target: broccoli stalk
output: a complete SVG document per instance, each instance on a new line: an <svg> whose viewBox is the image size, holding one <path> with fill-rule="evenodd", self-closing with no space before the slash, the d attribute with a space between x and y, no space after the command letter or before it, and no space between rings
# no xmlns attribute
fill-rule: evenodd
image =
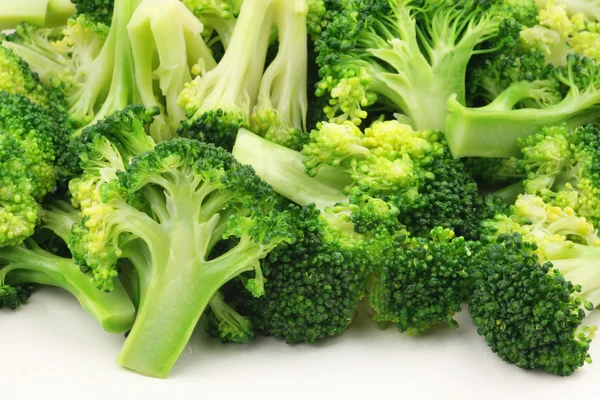
<svg viewBox="0 0 600 400"><path fill-rule="evenodd" d="M166 112L157 118L151 128L151 134L156 142L173 138L181 121L186 118L186 110L178 105L178 98L185 85L192 80L192 69L196 67L205 72L215 67L216 63L201 36L203 26L179 0L143 0L137 9L128 25L128 29L135 65L135 76L142 103L146 108L160 107ZM159 81L160 93L155 93L155 78ZM154 70L154 57L158 60L158 67ZM160 96L164 98L164 102L159 101ZM177 25L172 23L178 21Z"/></svg>
<svg viewBox="0 0 600 400"><path fill-rule="evenodd" d="M322 166L315 176L309 176L306 172L306 168L303 162L304 157L300 152L290 149L267 140L245 129L241 129L238 134L232 154L242 164L251 165L258 175L273 187L279 193L297 204L304 206L314 203L319 210L324 210L333 206L338 203L349 203L349 195L344 193L344 188L351 183L351 177L338 169L328 166Z"/></svg>
<svg viewBox="0 0 600 400"><path fill-rule="evenodd" d="M68 0L30 0L24 1L0 0L0 8L2 11L0 17L0 30L14 29L19 24L24 22L33 24L39 26L58 26L64 24L76 11L75 6Z"/></svg>
<svg viewBox="0 0 600 400"><path fill-rule="evenodd" d="M77 233L74 247L78 262L91 268L96 286L107 291L112 289L119 259L127 258L135 269L139 288L139 308L135 323L118 358L119 365L143 374L159 377L166 377L185 346L200 317L221 286L241 274L254 271L254 279L247 279L246 286L253 295L260 296L265 289L259 261L281 242L289 240L287 214L278 208L279 197L247 167L237 163L229 153L217 147L188 139L175 139L153 146L145 128L151 124L155 110L146 111L138 106L131 106L100 123L85 129L80 137L74 139L73 148L79 158L77 163L65 161L65 169L78 170L71 164L79 164L80 178L71 180L70 189L85 219L74 229ZM224 250L213 251L218 244L230 238Z"/></svg>
<svg viewBox="0 0 600 400"><path fill-rule="evenodd" d="M135 314L135 310L125 290L117 280L114 290L110 293L99 291L93 284L90 274L82 274L80 269L72 258L67 258L56 255L38 245L34 240L28 239L22 245L0 248L0 287L7 285L14 286L36 284L56 286L68 291L75 296L84 309L108 332L119 333L128 331L132 326ZM59 200L55 200L47 203L43 218L43 227L50 230L68 244L71 238L71 228L79 219L76 210L68 204ZM17 305L13 299L13 306Z"/></svg>
<svg viewBox="0 0 600 400"><path fill-rule="evenodd" d="M452 94L456 94L458 101L464 103L466 92L464 83L468 64L473 55L494 51L502 47L505 39L510 39L511 29L505 29L503 19L510 21L510 14L505 14L499 1L488 5L482 5L478 2L449 1L442 3L434 1L387 1L374 4L362 2L350 2L339 7L318 43L320 74L322 79L318 86L319 96L327 92L331 95L330 105L325 110L330 120L337 122L349 120L357 124L368 116L364 108L375 103L379 95L382 103L390 103L406 115L415 129L420 130L428 129L443 130L447 114L446 101ZM493 38L498 44L491 48L478 48L478 45Z"/></svg>
<svg viewBox="0 0 600 400"><path fill-rule="evenodd" d="M238 129L249 125L249 118L258 92L266 61L266 56L274 18L273 6L279 0L244 0L230 43L223 57L215 68L197 77L181 92L180 103L187 111L189 118L184 122L179 132L180 136L207 141L228 149L232 148Z"/></svg>
<svg viewBox="0 0 600 400"><path fill-rule="evenodd" d="M596 61L586 58L580 59L576 56L569 56L565 67L555 69L553 78L545 81L521 82L514 83L498 95L493 102L483 107L475 108L464 107L456 97L452 97L447 101L450 114L446 120L445 134L452 153L455 157L497 157L502 158L515 157L519 155L518 139L534 134L539 131L542 127L560 125L564 123L572 128L594 122L598 119L596 109L600 99L598 84L600 77L600 68ZM547 94L555 92L555 83L551 79L555 79L568 89L568 93L558 102L546 102ZM526 99L538 99L542 108L515 108L516 105Z"/></svg>
<svg viewBox="0 0 600 400"><path fill-rule="evenodd" d="M292 3L283 1L279 1L273 6L276 7L274 19L278 34L279 48L276 56L264 72L258 94L257 103L250 119L251 130L270 140L288 147L300 150L306 138L306 119L308 106L307 91L307 17L308 7L301 7L301 2Z"/></svg>
<svg viewBox="0 0 600 400"><path fill-rule="evenodd" d="M206 40L212 44L216 41L220 41L226 50L229 45L237 17L240 12L242 0L182 0L183 4L190 10L205 27L203 34Z"/></svg>

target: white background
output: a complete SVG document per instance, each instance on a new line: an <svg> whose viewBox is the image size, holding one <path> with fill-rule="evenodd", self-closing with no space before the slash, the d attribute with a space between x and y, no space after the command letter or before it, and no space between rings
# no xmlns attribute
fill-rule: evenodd
<svg viewBox="0 0 600 400"><path fill-rule="evenodd" d="M395 399L476 400L501 399L506 400L529 399L588 399L600 396L600 338L592 346L591 354L597 358L597 363L585 366L570 377L557 377L536 371L526 371L505 363L489 350L483 339L478 336L465 310L458 317L460 327L456 329L439 329L419 337L409 337L399 333L394 326L382 331L362 312L346 333L314 345L288 345L277 339L259 337L248 345L224 344L206 336L199 328L167 380L147 378L121 369L114 361L123 342L123 336L105 333L81 308L69 294L53 288L44 288L33 294L29 303L16 311L0 310L0 400L49 398L86 400L91 399L191 399L221 400L228 399L369 399L382 396ZM588 318L588 323L600 323L600 311Z"/></svg>

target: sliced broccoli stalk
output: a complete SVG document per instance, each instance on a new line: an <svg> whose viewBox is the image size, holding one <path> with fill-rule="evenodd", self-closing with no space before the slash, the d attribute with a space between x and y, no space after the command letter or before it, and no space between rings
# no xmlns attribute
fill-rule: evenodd
<svg viewBox="0 0 600 400"><path fill-rule="evenodd" d="M316 205L317 209L322 210L333 206L338 203L349 203L349 196L344 193L344 188L352 181L350 176L335 168L326 165L322 166L314 177L308 175L303 161L304 157L300 152L290 149L267 140L243 128L239 131L232 154L242 164L251 165L258 175L283 196L302 206L306 206L312 203Z"/></svg>
<svg viewBox="0 0 600 400"><path fill-rule="evenodd" d="M75 6L68 0L30 0L24 1L0 0L0 8L2 12L0 16L0 30L14 29L19 24L24 22L33 24L39 26L58 26L64 24L76 11Z"/></svg>
<svg viewBox="0 0 600 400"><path fill-rule="evenodd" d="M600 93L598 89L599 67L596 61L571 55L568 59L567 66L557 68L554 72L554 78L567 87L569 91L560 102L549 104L541 108L513 108L521 101L528 98L542 99L549 91L554 92L555 82L550 81L518 82L508 87L489 105L477 108L464 107L454 96L447 101L450 114L446 120L445 134L454 157L497 157L502 158L515 157L519 155L518 139L535 134L545 126L566 124L573 128L597 121L597 106L600 101Z"/></svg>
<svg viewBox="0 0 600 400"><path fill-rule="evenodd" d="M173 138L181 121L186 118L185 109L178 105L178 98L185 85L192 80L192 68L199 68L203 71L214 69L216 63L200 34L204 27L179 0L143 0L137 9L128 25L128 29L135 65L135 77L144 107L159 107L165 111L156 119L151 128L151 135L157 142ZM158 80L160 92L155 91L155 80ZM177 25L172 23L178 21Z"/></svg>

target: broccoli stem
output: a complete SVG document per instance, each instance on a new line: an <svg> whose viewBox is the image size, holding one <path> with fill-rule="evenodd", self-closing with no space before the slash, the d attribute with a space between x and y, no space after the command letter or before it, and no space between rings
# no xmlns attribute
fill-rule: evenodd
<svg viewBox="0 0 600 400"><path fill-rule="evenodd" d="M92 283L89 275L83 274L78 266L70 259L59 257L40 248L33 242L29 240L28 244L32 249L21 246L0 248L0 261L8 266L0 270L0 280L10 284L17 284L34 283L59 287L65 289L75 296L86 312L99 322L107 332L120 333L128 331L131 327L134 320L135 310L126 292L118 281L115 285L115 289L110 293L99 291Z"/></svg>
<svg viewBox="0 0 600 400"><path fill-rule="evenodd" d="M197 323L210 301L220 288L231 279L245 272L255 270L257 261L263 256L263 245L252 242L249 238L242 238L234 248L222 256L208 261L206 259L211 236L219 221L218 214L199 225L193 212L186 214L185 205L180 205L177 220L169 222L171 243L167 261L164 265L159 262L155 264L157 271L153 271L135 323L116 362L126 368L145 375L166 378L176 361L188 342ZM189 210L195 209L190 205Z"/></svg>
<svg viewBox="0 0 600 400"><path fill-rule="evenodd" d="M350 177L334 168L325 165L320 168L318 174L314 178L308 175L304 166L301 153L271 142L245 129L240 129L232 153L240 163L250 165L262 179L272 186L275 191L298 204L304 206L314 203L318 209L323 210L340 202L347 203L349 198L342 189L350 183Z"/></svg>
<svg viewBox="0 0 600 400"><path fill-rule="evenodd" d="M64 24L76 11L75 6L68 0L0 0L0 30L14 29L19 24L24 22L40 26L56 26Z"/></svg>
<svg viewBox="0 0 600 400"><path fill-rule="evenodd" d="M539 109L531 108L511 109L510 103L515 104L523 99L523 92L519 90L513 90L509 88L507 93L514 93L514 97L511 101L503 96L501 100L496 101L487 106L479 108L468 108L461 104L455 97L451 97L447 104L450 114L446 120L445 134L452 154L456 157L492 157L501 158L518 157L520 153L517 139L535 134L544 126L555 126L564 123L571 127L575 127L592 122L597 118L594 106L600 102L600 92L596 90L580 91L574 89L559 103ZM501 108L500 103L510 106Z"/></svg>
<svg viewBox="0 0 600 400"><path fill-rule="evenodd" d="M51 27L56 26L60 26L66 23L68 19L76 13L76 8L74 4L69 0L50 0L48 4L47 11L47 17L45 22L45 26Z"/></svg>
<svg viewBox="0 0 600 400"><path fill-rule="evenodd" d="M135 74L133 62L133 58L127 26L136 8L142 0L116 0L111 28L106 43L100 55L101 60L105 57L112 59L113 63L103 64L104 68L109 65L113 66L112 71L108 71L112 74L110 88L101 108L95 116L93 122L101 120L117 111L120 111L128 105L137 103L139 96L135 87ZM105 51L110 52L109 56Z"/></svg>
<svg viewBox="0 0 600 400"><path fill-rule="evenodd" d="M544 247L544 256L551 260L554 269L556 269L569 281L576 285L581 285L581 290L580 295L585 299L583 310L587 314L600 304L600 248L574 243L568 246L555 244L550 243ZM591 303L586 305L585 301Z"/></svg>
<svg viewBox="0 0 600 400"><path fill-rule="evenodd" d="M301 131L306 131L306 118L308 106L307 93L307 42L306 13L296 11L294 5L284 1L276 2L277 9L275 13L275 19L279 40L279 49L276 57L264 72L258 95L257 109L271 109L276 111L281 122L287 127L291 127Z"/></svg>
<svg viewBox="0 0 600 400"><path fill-rule="evenodd" d="M201 36L202 25L179 0L145 0L136 10L128 25L128 29L135 65L135 77L142 102L146 108L161 106L155 94L155 81L158 77L161 93L165 100L166 113L156 118L150 129L151 135L157 142L174 138L179 123L187 117L184 108L178 105L178 98L186 83L192 80L191 70L195 64L201 63L204 70L212 69L216 64ZM155 49L159 63L158 68L154 65ZM172 24L176 19L179 24Z"/></svg>

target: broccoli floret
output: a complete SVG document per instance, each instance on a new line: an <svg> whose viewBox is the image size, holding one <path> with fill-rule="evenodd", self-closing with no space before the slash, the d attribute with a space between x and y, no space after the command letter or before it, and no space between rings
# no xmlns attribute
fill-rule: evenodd
<svg viewBox="0 0 600 400"><path fill-rule="evenodd" d="M518 164L518 159L514 157L509 158L463 158L466 171L473 176L480 185L498 185L512 183L525 177L525 173Z"/></svg>
<svg viewBox="0 0 600 400"><path fill-rule="evenodd" d="M512 85L524 81L531 82L550 79L553 66L547 63L543 54L535 51L523 50L519 46L506 49L499 53L487 54L474 59L469 67L467 77L467 101L473 106L484 106L493 102L505 90ZM553 104L559 102L562 98L559 82L555 82L553 86L549 86L544 96L522 99L518 107L526 107L537 108L546 104Z"/></svg>
<svg viewBox="0 0 600 400"><path fill-rule="evenodd" d="M598 194L600 190L600 130L591 125L570 130L566 125L546 127L533 135L519 139L518 143L522 155L516 159L517 166L524 174L521 192L540 196L548 203L561 207L568 207L573 209L580 215L586 218L595 225L600 225L600 205Z"/></svg>
<svg viewBox="0 0 600 400"><path fill-rule="evenodd" d="M457 234L476 238L480 215L478 194L476 184L465 171L461 162L451 157L441 133L433 131L415 132L410 126L394 121L376 122L362 133L355 125L347 121L343 124L325 123L319 125L319 129L312 132L310 142L299 152L266 141L246 130L240 131L232 153L240 162L249 164L278 192L296 203L304 206L313 203L321 210L334 207L339 203L349 204L353 220L359 231L368 230L369 219L388 218L392 209L396 210L396 220L404 224L411 233L417 235L427 235L431 229L438 226L455 229ZM389 206L380 208L379 203L371 201L375 198Z"/></svg>
<svg viewBox="0 0 600 400"><path fill-rule="evenodd" d="M77 15L85 15L90 21L108 26L110 26L113 15L115 3L115 0L70 0L75 6L77 11Z"/></svg>
<svg viewBox="0 0 600 400"><path fill-rule="evenodd" d="M356 234L351 223L345 222L333 213L321 212L312 205L305 207L292 206L292 222L290 232L294 239L292 243L284 243L271 252L263 261L263 271L265 278L265 295L259 298L246 298L241 307L251 318L257 332L283 338L288 343L306 342L314 343L318 340L343 333L353 320L358 302L365 296L367 276L374 269L374 259L381 253L377 250L380 245L373 237L369 243L366 236Z"/></svg>
<svg viewBox="0 0 600 400"><path fill-rule="evenodd" d="M4 91L12 94L20 94L28 98L35 103L40 105L53 114L57 121L62 121L66 120L65 100L62 98L61 93L55 90L45 88L40 81L38 74L32 71L27 63L12 50L4 47L0 46L0 91Z"/></svg>
<svg viewBox="0 0 600 400"><path fill-rule="evenodd" d="M243 0L182 0L183 4L193 13L204 26L204 30L202 34L205 40L212 45L217 41L221 43L226 50L229 46L234 28L236 24L236 20L241 10Z"/></svg>
<svg viewBox="0 0 600 400"><path fill-rule="evenodd" d="M34 289L34 285L19 285L14 287L9 285L4 284L3 286L0 286L0 308L7 307L14 310L21 305L26 303L31 295Z"/></svg>
<svg viewBox="0 0 600 400"><path fill-rule="evenodd" d="M538 51L545 55L547 62L557 65L565 65L569 54L576 54L583 57L599 58L598 44L600 43L600 35L597 30L598 19L588 20L585 14L569 12L569 6L560 1L555 3L549 2L540 8L538 18L539 24L523 30L520 35L519 44L529 50ZM598 6L591 5L589 12L595 7L600 10Z"/></svg>
<svg viewBox="0 0 600 400"><path fill-rule="evenodd" d="M76 11L74 6L70 0L30 0L24 1L0 0L0 8L2 12L0 16L0 31L9 29L13 29L19 24L24 22L34 24L38 26L58 26L64 24Z"/></svg>
<svg viewBox="0 0 600 400"><path fill-rule="evenodd" d="M156 119L151 128L151 135L157 141L167 140L173 138L181 121L186 118L185 108L178 106L178 98L185 85L192 80L192 70L198 68L204 72L212 69L217 65L201 36L203 26L179 0L143 0L133 15L128 25L128 29L135 65L135 77L143 105L148 108L159 107L164 111ZM173 51L174 47L180 51ZM172 23L178 21L177 25Z"/></svg>
<svg viewBox="0 0 600 400"><path fill-rule="evenodd" d="M523 368L544 370L559 375L569 375L586 362L592 362L588 350L596 328L583 326L584 318L598 303L599 283L597 270L600 253L600 243L593 227L582 218L577 218L571 210L548 207L538 198L524 198L510 215L500 215L487 223L489 234L484 241L484 247L472 257L474 291L469 303L469 309L479 333L502 359ZM571 236L581 239L589 234L591 228L595 237L592 242L576 243L567 239L563 232L570 232Z"/></svg>
<svg viewBox="0 0 600 400"><path fill-rule="evenodd" d="M222 293L218 291L209 302L209 307L206 309L204 317L204 329L210 335L219 338L222 342L227 343L231 342L236 343L246 343L252 340L254 336L254 330L252 320L248 317L242 316L232 307L227 303Z"/></svg>
<svg viewBox="0 0 600 400"><path fill-rule="evenodd" d="M537 133L543 126L553 126L567 123L571 128L597 121L596 105L600 102L600 93L598 93L598 80L600 76L600 68L596 60L570 55L566 67L559 67L554 70L550 79L537 81L520 81L511 85L497 96L494 101L484 107L474 108L465 107L454 97L447 102L450 113L446 121L445 134L454 157L496 157L503 158L519 156L518 138L524 137ZM562 85L566 93L559 102L546 102L548 93L555 93L556 81ZM539 108L514 108L526 99L539 101Z"/></svg>
<svg viewBox="0 0 600 400"><path fill-rule="evenodd" d="M318 94L330 96L330 105L325 111L332 122L348 120L358 124L368 116L366 108L378 101L390 103L407 116L413 126L418 130L432 129L443 130L447 114L446 101L454 93L460 103L465 103L465 77L468 63L473 55L497 50L513 42L516 28L510 30L512 18L510 7L505 7L502 1L478 2L421 0L397 1L356 1L344 2L335 9L318 43L319 59L322 79L318 87ZM494 39L497 45L491 48L477 47L482 43Z"/></svg>
<svg viewBox="0 0 600 400"><path fill-rule="evenodd" d="M13 95L3 91L0 94L0 133L12 137L24 151L24 160L31 173L36 177L36 190L30 194L40 200L49 192L55 188L58 177L58 171L56 165L56 160L66 146L69 136L68 130L54 119L50 113L43 107L33 102L26 97L19 94Z"/></svg>
<svg viewBox="0 0 600 400"><path fill-rule="evenodd" d="M459 325L452 317L461 310L461 305L467 301L470 295L468 260L471 255L470 245L461 237L455 238L453 231L439 227L432 229L428 237L411 237L405 234L396 234L392 244L386 248L380 256L379 270L369 279L369 302L375 313L373 319L385 325L390 322L397 324L399 331L414 334L424 331L435 325L442 324L452 327Z"/></svg>
<svg viewBox="0 0 600 400"><path fill-rule="evenodd" d="M119 333L128 331L132 326L135 314L135 309L123 287L116 281L114 290L110 293L101 292L92 284L91 275L81 273L80 269L71 258L55 255L41 243L36 243L36 238L30 238L20 245L0 248L0 307L4 305L14 309L26 300L31 291L31 285L36 284L56 286L66 290L76 297L83 308L108 332ZM47 203L42 215L42 228L50 230L68 244L71 239L71 228L79 219L77 211L65 201L54 200Z"/></svg>
<svg viewBox="0 0 600 400"><path fill-rule="evenodd" d="M300 85L297 93L287 92L288 84L295 88L296 82L288 82L287 78L305 80L301 72L298 79L294 69L304 70L306 47L297 46L289 41L303 39L295 36L295 32L285 32L287 23L296 23L303 13L297 15L295 2L280 0L244 0L230 42L223 57L215 68L197 77L181 93L180 104L185 107L189 117L182 125L179 131L180 136L206 141L230 150L240 127L250 127L250 117L260 89L272 32L272 24L283 24L277 28L284 34L280 42L280 52L275 63L269 67L267 77L262 85L261 107L268 107L268 111L277 111L276 119L285 125L289 124L291 128L302 128L306 113L302 93L305 88ZM297 56L299 64L288 65L287 62L294 62ZM285 108L288 100L291 104L289 113ZM299 29L306 31L305 22ZM255 122L261 122L262 115Z"/></svg>
<svg viewBox="0 0 600 400"><path fill-rule="evenodd" d="M7 36L2 43L3 47L11 49L14 53L25 60L33 66L42 84L47 87L52 87L52 80L63 72L64 67L60 53L56 50L52 44L61 40L64 38L63 32L64 28L41 28L32 24L22 23L17 26L14 32Z"/></svg>
<svg viewBox="0 0 600 400"><path fill-rule="evenodd" d="M571 16L582 15L589 21L600 21L600 5L597 1L593 0L536 0L537 5L541 10L552 4L565 7L567 12Z"/></svg>
<svg viewBox="0 0 600 400"><path fill-rule="evenodd" d="M307 131L306 124L308 105L307 90L307 69L308 54L307 19L308 7L303 8L281 1L275 5L274 18L274 23L278 30L278 48L276 56L266 69L263 75L258 94L257 103L250 118L250 124L251 130L271 141L297 150L301 149L307 138Z"/></svg>
<svg viewBox="0 0 600 400"><path fill-rule="evenodd" d="M34 43L37 47L52 47L56 51L44 58L44 52L37 52L30 57L27 52L19 52L35 71L47 71L49 65L61 64L63 69L51 80L52 86L61 92L66 100L69 116L75 127L80 128L106 117L130 104L136 103L139 96L135 88L134 63L127 28L129 22L140 0L115 0L114 8L110 27L94 18L95 13L79 15L69 19L61 40L55 40L49 36L50 43L45 45ZM93 9L98 3L89 1L87 4ZM35 38L40 39L44 34L38 34Z"/></svg>
<svg viewBox="0 0 600 400"><path fill-rule="evenodd" d="M12 137L0 133L0 169L2 173L0 177L0 246L17 245L34 233L38 215L38 207L34 194L37 190L37 181L35 176L30 170L26 162L23 148Z"/></svg>
<svg viewBox="0 0 600 400"><path fill-rule="evenodd" d="M140 303L136 321L118 358L118 363L127 368L151 376L166 377L186 344L197 322L220 287L243 272L255 271L255 276L247 280L246 287L254 296L264 294L264 282L259 261L281 242L291 240L287 213L279 211L279 197L247 167L239 164L223 149L189 139L176 139L160 143L145 152L144 127L149 122L130 113L116 116L111 139L105 134L83 145L79 165L90 184L69 185L80 207L84 220L76 229L78 260L90 268L97 288L112 290L118 259L129 258L139 277ZM228 237L234 242L231 248L212 257L211 250ZM124 118L125 122L119 125L118 121Z"/></svg>

